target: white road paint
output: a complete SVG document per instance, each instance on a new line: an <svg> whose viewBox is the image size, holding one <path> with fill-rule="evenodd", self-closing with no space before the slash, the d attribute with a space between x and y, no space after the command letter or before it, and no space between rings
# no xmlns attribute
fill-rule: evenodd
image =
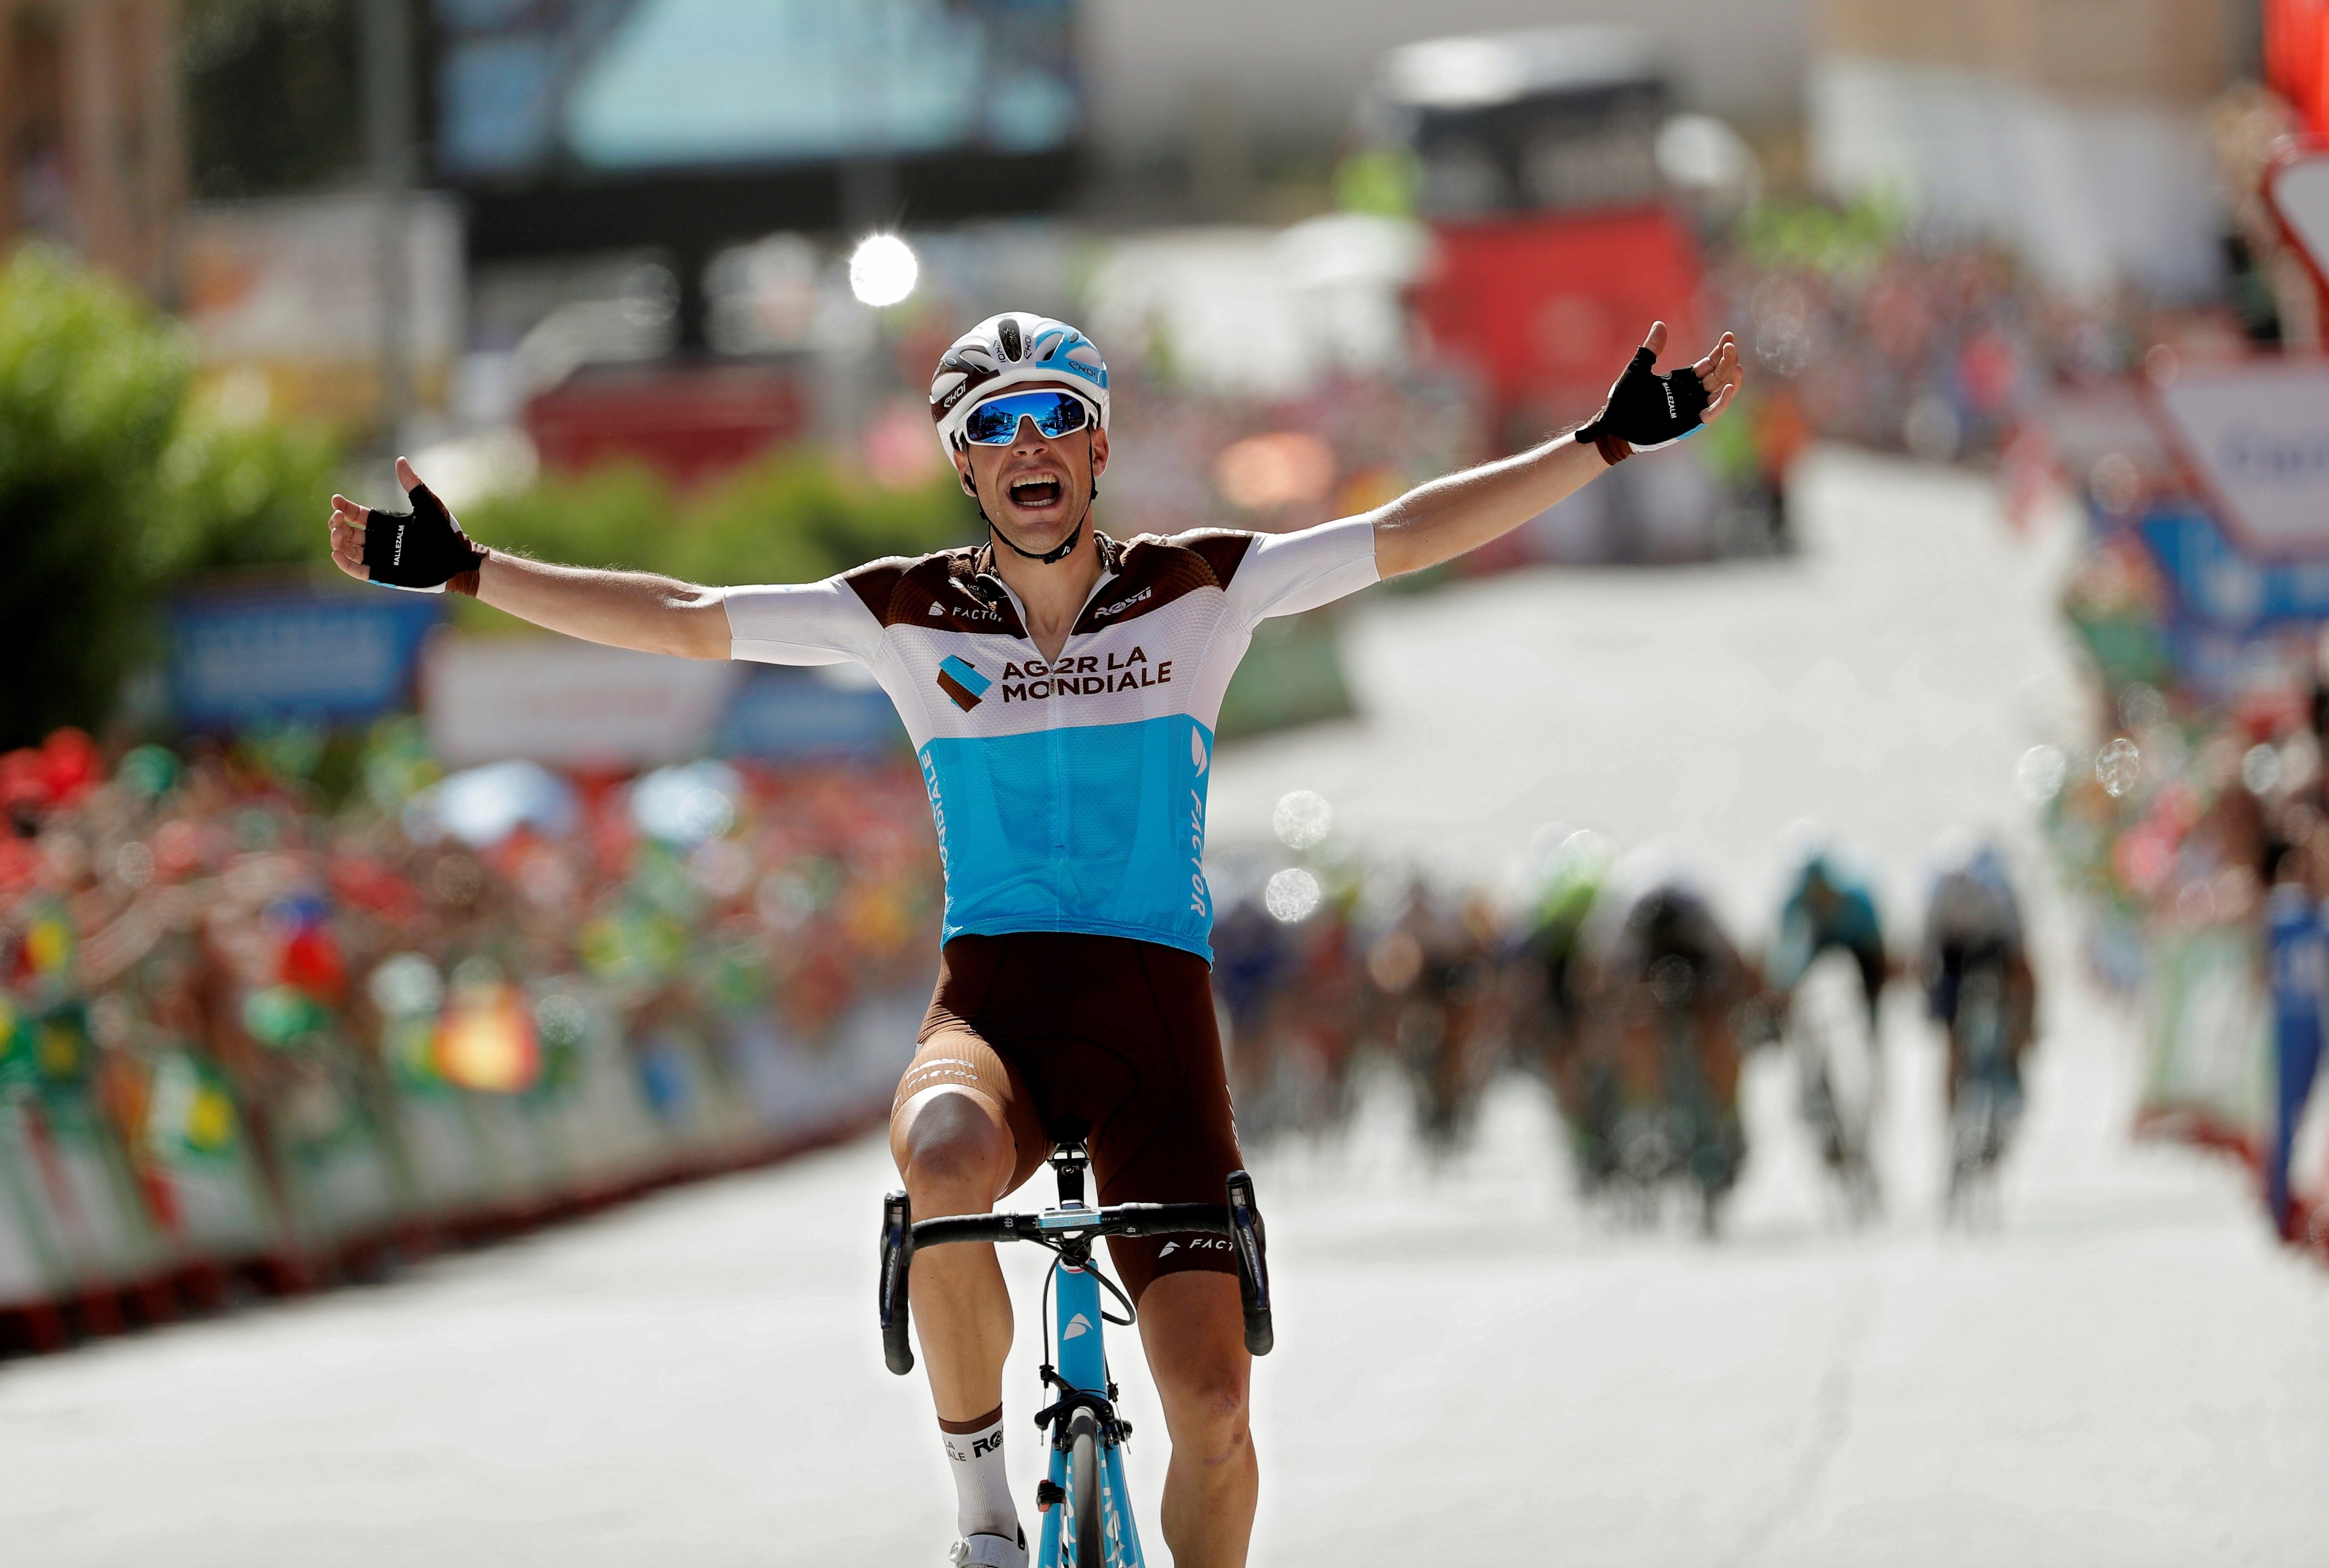
<svg viewBox="0 0 2329 1568"><path fill-rule="evenodd" d="M1525 1083L1498 1092L1471 1151L1435 1171L1412 1151L1395 1086L1379 1082L1337 1144L1267 1150L1256 1160L1282 1299L1278 1352L1259 1367L1256 1423L1267 1474L1256 1563L1399 1567L1431 1561L1667 1565L2312 1565L2329 1557L2329 1276L2268 1242L2239 1174L2203 1155L2126 1144L2134 1055L2128 1018L2082 986L2010 789L2011 762L2031 742L2075 736L2077 694L2048 609L2058 544L2007 542L1977 485L1846 458L1820 458L1804 489L1814 552L1802 562L1683 573L1536 576L1363 609L1352 637L1369 719L1223 754L1214 789L1216 832L1260 834L1285 789L1314 787L1335 804L1339 831L1493 876L1544 819L1683 837L1749 929L1768 902L1785 823L1815 812L1886 870L1898 905L1938 825L1994 823L2016 834L2043 932L2049 1027L1998 1232L1968 1237L1937 1224L1938 1071L1933 1044L1902 997L1889 1028L1888 1219L1857 1234L1834 1223L1796 1128L1783 1065L1759 1063L1746 1089L1753 1158L1721 1242L1604 1231L1571 1202L1542 1100ZM403 1280L0 1367L0 1561L32 1564L900 1564L941 1563L952 1507L923 1392L882 1372L872 1319L873 1226L887 1157L874 1142L660 1197L593 1222L414 1270ZM1117 1341L1146 1520L1163 1469L1162 1424L1129 1337ZM1036 1472L1031 1346L1010 1373L1013 1463L1026 1496ZM1034 1328L1032 1260L1014 1258L1023 1331Z"/></svg>

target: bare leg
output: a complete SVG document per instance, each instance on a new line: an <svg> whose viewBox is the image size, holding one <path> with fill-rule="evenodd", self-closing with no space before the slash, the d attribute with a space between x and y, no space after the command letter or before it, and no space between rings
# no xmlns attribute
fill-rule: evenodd
<svg viewBox="0 0 2329 1568"><path fill-rule="evenodd" d="M1159 1278L1142 1294L1138 1317L1145 1350L1159 1390L1173 1449L1162 1503L1162 1530L1175 1568L1241 1568L1245 1564L1259 1490L1258 1462L1248 1418L1250 1357L1244 1346L1241 1306L1234 1276L1185 1271Z"/></svg>
<svg viewBox="0 0 2329 1568"><path fill-rule="evenodd" d="M992 1246L963 1244L932 1250L915 1258L910 1278L911 1312L940 1421L974 1422L1002 1404L1002 1371L1013 1335L1013 1313L1004 1278ZM1014 1168L1015 1147L1000 1107L978 1091L946 1085L917 1092L893 1112L890 1142L916 1219L987 1212L1005 1189Z"/></svg>

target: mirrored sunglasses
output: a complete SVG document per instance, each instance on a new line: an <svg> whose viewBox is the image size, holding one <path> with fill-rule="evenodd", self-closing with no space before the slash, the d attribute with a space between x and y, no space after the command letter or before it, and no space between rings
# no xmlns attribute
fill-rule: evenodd
<svg viewBox="0 0 2329 1568"><path fill-rule="evenodd" d="M1095 421L1096 411L1081 398L1064 390L1044 389L1001 394L973 406L966 418L963 431L966 442L1001 447L1014 441L1022 417L1032 419L1042 436L1055 439L1086 428Z"/></svg>

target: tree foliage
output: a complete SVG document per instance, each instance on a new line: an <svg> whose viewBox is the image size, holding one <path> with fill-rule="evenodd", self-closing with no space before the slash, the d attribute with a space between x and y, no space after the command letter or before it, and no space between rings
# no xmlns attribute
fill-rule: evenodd
<svg viewBox="0 0 2329 1568"><path fill-rule="evenodd" d="M12 656L8 680L0 681L0 748L27 742L66 723L94 728L107 717L123 672L152 646L151 612L160 591L191 571L314 560L324 547L315 519L336 458L327 438L282 425L226 426L193 395L194 360L185 335L133 294L43 249L25 246L0 267L0 539L8 542L7 569L0 573L0 618Z"/></svg>

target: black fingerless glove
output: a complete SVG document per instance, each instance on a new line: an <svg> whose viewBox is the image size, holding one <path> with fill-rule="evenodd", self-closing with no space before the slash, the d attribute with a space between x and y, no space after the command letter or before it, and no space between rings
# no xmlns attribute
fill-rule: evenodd
<svg viewBox="0 0 2329 1568"><path fill-rule="evenodd" d="M1702 416L1711 400L1695 369L1685 365L1662 376L1652 370L1655 355L1646 345L1637 349L1627 367L1613 385L1607 403L1596 419L1575 432L1578 442L1595 445L1612 465L1636 451L1657 449L1686 437L1702 426Z"/></svg>
<svg viewBox="0 0 2329 1568"><path fill-rule="evenodd" d="M372 508L367 519L363 560L374 584L416 591L457 591L475 597L486 553L468 538L442 502L423 484L410 492L412 511L394 514Z"/></svg>

